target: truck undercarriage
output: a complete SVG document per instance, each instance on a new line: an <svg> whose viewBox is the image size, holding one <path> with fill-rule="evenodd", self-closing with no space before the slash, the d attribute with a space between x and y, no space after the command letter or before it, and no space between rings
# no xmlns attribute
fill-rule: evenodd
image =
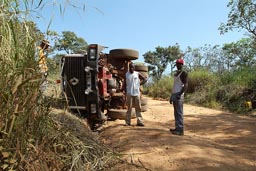
<svg viewBox="0 0 256 171"><path fill-rule="evenodd" d="M125 74L128 70L130 62L137 59L139 55L138 51L131 49L114 49L109 51L109 53L103 53L102 51L105 47L95 44L89 45L87 54L69 54L62 57L61 62L61 87L62 93L66 100L68 105L68 109L74 113L78 114L82 117L86 117L89 122L92 130L96 124L100 124L109 119L125 119L126 109L127 109L126 102L126 91L124 86L125 80ZM144 65L136 65L135 69L146 77L148 77L148 68ZM147 111L147 100L141 93L142 107L142 112ZM134 113L132 117L135 117Z"/></svg>

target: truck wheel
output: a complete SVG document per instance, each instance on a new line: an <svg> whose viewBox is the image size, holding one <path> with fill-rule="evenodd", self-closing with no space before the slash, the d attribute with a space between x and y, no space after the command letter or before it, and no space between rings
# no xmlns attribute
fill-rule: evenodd
<svg viewBox="0 0 256 171"><path fill-rule="evenodd" d="M141 71L148 72L148 66L142 65L135 65L135 71Z"/></svg>
<svg viewBox="0 0 256 171"><path fill-rule="evenodd" d="M148 72L144 71L137 71L139 72L146 78L148 78Z"/></svg>
<svg viewBox="0 0 256 171"><path fill-rule="evenodd" d="M148 66L143 65L139 64L140 65L135 65L135 71L137 71L138 72L146 78L148 78L149 77L148 72Z"/></svg>
<svg viewBox="0 0 256 171"><path fill-rule="evenodd" d="M127 110L125 109L110 109L107 114L109 118L113 119L117 119L124 120L126 119L126 114ZM132 119L136 117L134 110L133 109L131 116Z"/></svg>
<svg viewBox="0 0 256 171"><path fill-rule="evenodd" d="M148 105L144 105L146 106L141 106L141 112L146 112L148 109Z"/></svg>
<svg viewBox="0 0 256 171"><path fill-rule="evenodd" d="M141 106L144 106L148 104L148 99L146 97L142 97L141 100Z"/></svg>
<svg viewBox="0 0 256 171"><path fill-rule="evenodd" d="M108 89L115 89L116 87L116 80L112 79L108 79L107 82Z"/></svg>
<svg viewBox="0 0 256 171"><path fill-rule="evenodd" d="M117 59L125 59L134 60L138 59L139 55L138 51L131 49L112 49L114 50L110 50L109 55L112 57L110 58Z"/></svg>

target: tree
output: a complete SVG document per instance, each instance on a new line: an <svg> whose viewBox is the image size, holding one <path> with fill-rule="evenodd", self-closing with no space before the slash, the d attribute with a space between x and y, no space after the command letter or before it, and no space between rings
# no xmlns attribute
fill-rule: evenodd
<svg viewBox="0 0 256 171"><path fill-rule="evenodd" d="M254 0L230 0L230 1L227 6L231 8L231 10L228 15L228 20L226 24L222 23L221 22L221 27L220 25L219 29L222 35L223 34L229 31L233 31L233 29L244 29L248 31L249 33L253 35L254 39L256 39L256 1Z"/></svg>
<svg viewBox="0 0 256 171"><path fill-rule="evenodd" d="M214 72L223 72L224 66L223 60L224 61L225 61L223 58L223 51L219 45L214 45L214 46L206 44L204 46L197 48L193 49L190 47L189 47L186 49L184 57L185 61L185 65L190 71L203 70Z"/></svg>
<svg viewBox="0 0 256 171"><path fill-rule="evenodd" d="M186 51L185 60L187 67L191 70L195 70L199 68L202 68L203 65L202 62L204 58L204 56L203 56L200 48L197 48L193 49L190 47L188 47Z"/></svg>
<svg viewBox="0 0 256 171"><path fill-rule="evenodd" d="M243 67L247 67L251 65L255 65L255 58L256 36L256 0L231 0L226 7L230 7L230 11L228 15L228 19L227 23L221 23L219 28L221 35L229 31L233 31L234 29L241 30L243 29L249 32L249 38L245 39L241 39L240 41L227 44L224 44L222 48L223 56L226 57L222 60L225 62L224 68L225 66L228 70L233 69L237 69Z"/></svg>
<svg viewBox="0 0 256 171"><path fill-rule="evenodd" d="M166 69L168 64L169 64L179 57L178 56L182 53L178 44L173 45L175 46L169 46L165 48L159 46L154 49L156 50L152 52L150 51L146 52L143 56L146 63L150 64L149 67L149 73L153 78L153 80L159 80L162 76L163 73ZM172 67L171 71L173 69Z"/></svg>
<svg viewBox="0 0 256 171"><path fill-rule="evenodd" d="M55 43L55 47L53 47L59 51L63 51L64 50L67 54L76 53L82 53L86 52L88 44L87 43L83 38L77 37L77 36L74 32L68 31L63 31L61 36L57 39Z"/></svg>
<svg viewBox="0 0 256 171"><path fill-rule="evenodd" d="M253 43L254 40L250 38L244 38L238 41L227 44L224 44L222 49L226 58L228 69L228 70L233 69L237 69L243 67L249 67L256 64L255 56L256 52L255 46Z"/></svg>

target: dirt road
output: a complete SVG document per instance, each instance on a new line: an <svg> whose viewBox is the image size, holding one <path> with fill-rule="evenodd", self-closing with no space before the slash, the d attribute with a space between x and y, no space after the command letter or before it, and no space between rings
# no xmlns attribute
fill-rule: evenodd
<svg viewBox="0 0 256 171"><path fill-rule="evenodd" d="M184 105L185 136L180 136L172 135L168 130L174 127L173 107L166 101L160 101L149 99L148 103L149 107L147 111L143 113L145 123L145 127L136 127L136 119L132 119L132 126L124 126L124 120L109 121L104 125L100 133L101 138L104 142L112 147L117 151L125 155L122 158L137 167L120 166L111 170L141 170L164 171L184 171L182 170L192 171L256 171L256 117L250 117L240 116L226 112L188 105Z"/></svg>

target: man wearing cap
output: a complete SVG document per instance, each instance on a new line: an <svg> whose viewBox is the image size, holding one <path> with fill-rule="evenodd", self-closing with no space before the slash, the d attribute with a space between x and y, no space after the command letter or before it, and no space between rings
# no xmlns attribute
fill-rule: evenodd
<svg viewBox="0 0 256 171"><path fill-rule="evenodd" d="M184 60L180 58L176 60L176 64L177 70L175 74L174 75L174 82L170 99L170 103L173 104L175 121L175 129L170 129L171 133L175 135L184 135L184 131L183 114L183 107L184 93L187 87L188 80L188 76L187 72L183 70Z"/></svg>

